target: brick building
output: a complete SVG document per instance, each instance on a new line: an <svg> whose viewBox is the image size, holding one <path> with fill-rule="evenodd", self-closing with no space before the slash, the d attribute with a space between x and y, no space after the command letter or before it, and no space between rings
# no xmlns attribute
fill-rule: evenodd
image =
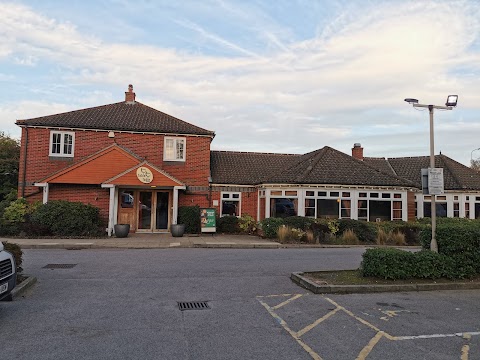
<svg viewBox="0 0 480 360"><path fill-rule="evenodd" d="M356 143L350 156L328 146L304 155L215 151L209 149L215 133L186 122L137 102L131 84L122 102L42 117L16 121L22 130L19 182L19 197L44 201L59 199L89 203L100 208L101 216L108 221L107 233L111 234L115 223L129 223L133 232L150 232L169 231L170 225L176 223L179 205L198 205L202 207L215 207L220 215L237 215L248 214L259 220L267 217L296 215L316 217L349 218L370 221L395 220L408 220L429 215L429 198L421 192L421 169L428 167L428 157L396 158L391 159L363 157L363 148ZM478 173L440 154L436 157L437 167L444 167L446 192L437 201L437 215L442 216L480 218L480 181Z"/></svg>

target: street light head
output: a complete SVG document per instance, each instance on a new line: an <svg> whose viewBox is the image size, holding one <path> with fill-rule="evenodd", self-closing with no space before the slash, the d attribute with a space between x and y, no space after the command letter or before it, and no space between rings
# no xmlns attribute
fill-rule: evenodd
<svg viewBox="0 0 480 360"><path fill-rule="evenodd" d="M413 105L414 104L418 103L418 100L413 98L408 98L404 99L405 102L409 102L408 103Z"/></svg>
<svg viewBox="0 0 480 360"><path fill-rule="evenodd" d="M455 107L457 106L458 96L459 95L449 95L447 98L446 106Z"/></svg>

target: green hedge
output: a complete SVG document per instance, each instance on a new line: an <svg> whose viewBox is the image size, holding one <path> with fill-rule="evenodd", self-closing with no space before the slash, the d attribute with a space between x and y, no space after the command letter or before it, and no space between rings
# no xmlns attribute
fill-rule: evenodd
<svg viewBox="0 0 480 360"><path fill-rule="evenodd" d="M185 224L185 233L192 234L198 234L201 232L200 213L200 206L180 206L178 209L178 224Z"/></svg>
<svg viewBox="0 0 480 360"><path fill-rule="evenodd" d="M395 232L399 232L405 235L405 240L407 245L420 245L420 233L427 225L423 223L415 222L393 221L386 221L384 222L376 223L377 230L382 229L386 233Z"/></svg>
<svg viewBox="0 0 480 360"><path fill-rule="evenodd" d="M287 226L305 231L310 229L313 223L315 223L315 219L309 217L295 216L290 216L292 217L288 217L282 218L283 222L283 225Z"/></svg>
<svg viewBox="0 0 480 360"><path fill-rule="evenodd" d="M363 260L360 268L363 276L368 277L374 277L395 280L417 278L434 279L441 278L458 279L469 278L477 274L472 266L464 263L459 259L447 256L445 254L435 253L428 250L423 250L419 252L410 252L392 248L376 248L374 249L367 249L363 256Z"/></svg>
<svg viewBox="0 0 480 360"><path fill-rule="evenodd" d="M56 201L49 201L48 203L40 205L31 215L29 221L31 225L28 229L32 232L36 230L43 232L39 235L70 236L95 236L104 235L104 226L99 215L99 209L89 204L88 205L78 202L72 202L61 200Z"/></svg>
<svg viewBox="0 0 480 360"><path fill-rule="evenodd" d="M216 229L218 233L238 233L240 232L239 223L239 219L235 216L228 215L226 216L220 217L216 219L217 224Z"/></svg>
<svg viewBox="0 0 480 360"><path fill-rule="evenodd" d="M450 257L458 264L466 268L462 271L468 273L472 267L476 273L480 273L480 221L464 219L461 221L456 220L437 223L436 233L436 237L439 253ZM420 234L421 245L425 249L429 249L431 240L431 227L425 227Z"/></svg>

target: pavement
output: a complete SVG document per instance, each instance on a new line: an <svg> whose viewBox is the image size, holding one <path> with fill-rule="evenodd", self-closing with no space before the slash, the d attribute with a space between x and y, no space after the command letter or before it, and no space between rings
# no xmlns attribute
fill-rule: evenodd
<svg viewBox="0 0 480 360"><path fill-rule="evenodd" d="M125 238L118 238L114 237L106 238L84 238L80 239L70 238L61 239L55 238L0 238L0 240L18 244L24 249L87 249L110 248L144 249L161 248L255 248L274 249L286 246L284 245L267 239L263 239L257 236L220 234L193 236L174 237L169 233L162 233L158 234L130 234Z"/></svg>

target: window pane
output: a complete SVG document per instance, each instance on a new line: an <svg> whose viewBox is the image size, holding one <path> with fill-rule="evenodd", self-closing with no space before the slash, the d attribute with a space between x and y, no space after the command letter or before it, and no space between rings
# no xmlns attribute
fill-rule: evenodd
<svg viewBox="0 0 480 360"><path fill-rule="evenodd" d="M342 192L342 197L350 197L350 192Z"/></svg>
<svg viewBox="0 0 480 360"><path fill-rule="evenodd" d="M274 196L280 196L282 195L282 191L271 191L271 195Z"/></svg>
<svg viewBox="0 0 480 360"><path fill-rule="evenodd" d="M231 194L225 193L223 195L222 193L222 198L227 199L231 196L229 195Z"/></svg>
<svg viewBox="0 0 480 360"><path fill-rule="evenodd" d="M319 196L323 197L327 195L327 192L323 191L319 191L318 193L318 197Z"/></svg>
<svg viewBox="0 0 480 360"><path fill-rule="evenodd" d="M238 199L240 195L241 194L232 194L232 197L236 199Z"/></svg>
<svg viewBox="0 0 480 360"><path fill-rule="evenodd" d="M64 134L64 154L72 154L73 137L69 134Z"/></svg>
<svg viewBox="0 0 480 360"><path fill-rule="evenodd" d="M373 222L378 221L390 221L391 219L391 201L374 201L370 200L369 203L369 221Z"/></svg>
<svg viewBox="0 0 480 360"><path fill-rule="evenodd" d="M394 194L394 198L401 198L401 194Z"/></svg>
<svg viewBox="0 0 480 360"><path fill-rule="evenodd" d="M308 217L315 217L315 208L306 208L305 211L305 216Z"/></svg>
<svg viewBox="0 0 480 360"><path fill-rule="evenodd" d="M237 201L226 200L222 200L222 216L227 215L237 216L239 215L238 208L239 202Z"/></svg>
<svg viewBox="0 0 480 360"><path fill-rule="evenodd" d="M377 193L370 193L370 197L373 198L378 198L379 196L379 194Z"/></svg>
<svg viewBox="0 0 480 360"><path fill-rule="evenodd" d="M288 196L297 196L297 191L285 191L285 195Z"/></svg>
<svg viewBox="0 0 480 360"><path fill-rule="evenodd" d="M165 139L165 159L168 160L173 160L174 158L174 140L172 139Z"/></svg>
<svg viewBox="0 0 480 360"><path fill-rule="evenodd" d="M282 217L297 216L297 204L298 200L289 198L272 198L271 201L271 217Z"/></svg>
<svg viewBox="0 0 480 360"><path fill-rule="evenodd" d="M61 135L62 134L56 133L54 133L52 137L52 153L55 154L60 154Z"/></svg>
<svg viewBox="0 0 480 360"><path fill-rule="evenodd" d="M330 196L333 197L339 197L339 192L330 192Z"/></svg>
<svg viewBox="0 0 480 360"><path fill-rule="evenodd" d="M382 198L390 198L390 194L388 193L382 193Z"/></svg>
<svg viewBox="0 0 480 360"><path fill-rule="evenodd" d="M359 193L359 197L367 197L367 193Z"/></svg>
<svg viewBox="0 0 480 360"><path fill-rule="evenodd" d="M306 191L306 196L314 196L315 192L313 191Z"/></svg>
<svg viewBox="0 0 480 360"><path fill-rule="evenodd" d="M361 208L366 209L367 207L367 200L359 200L358 202L358 206L359 210Z"/></svg>
<svg viewBox="0 0 480 360"><path fill-rule="evenodd" d="M176 160L183 160L184 158L184 140L180 139L177 139L176 142Z"/></svg>
<svg viewBox="0 0 480 360"><path fill-rule="evenodd" d="M339 202L336 201L338 200L332 199L320 199L318 200L317 201L317 218L338 218L339 216Z"/></svg>
<svg viewBox="0 0 480 360"><path fill-rule="evenodd" d="M305 201L305 205L306 209L308 207L313 207L314 209L315 205L315 199L306 199Z"/></svg>

